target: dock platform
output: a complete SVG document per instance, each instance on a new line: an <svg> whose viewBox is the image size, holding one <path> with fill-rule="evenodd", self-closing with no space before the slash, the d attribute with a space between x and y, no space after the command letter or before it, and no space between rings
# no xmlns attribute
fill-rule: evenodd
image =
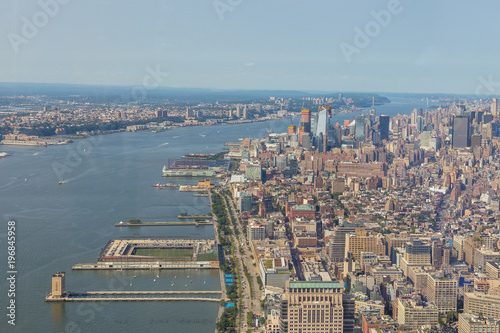
<svg viewBox="0 0 500 333"><path fill-rule="evenodd" d="M178 226L193 225L198 226L211 225L214 223L211 221L197 221L199 222L193 221L168 221L164 222L152 222L130 223L115 223L115 227L131 227L152 226Z"/></svg>
<svg viewBox="0 0 500 333"><path fill-rule="evenodd" d="M50 295L45 298L45 302L75 302L102 301L106 302L113 301L197 301L220 302L222 295L221 291L90 291L88 292L70 292L60 297L55 297Z"/></svg>

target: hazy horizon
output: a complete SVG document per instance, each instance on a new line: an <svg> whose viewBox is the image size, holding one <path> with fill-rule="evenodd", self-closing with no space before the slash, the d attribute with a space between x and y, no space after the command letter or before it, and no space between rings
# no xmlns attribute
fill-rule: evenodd
<svg viewBox="0 0 500 333"><path fill-rule="evenodd" d="M500 75L496 69L496 55L500 50L500 45L496 42L496 32L489 23L495 21L500 4L492 1L480 5L469 3L398 0L346 2L334 1L303 2L296 0L266 2L262 1L226 0L183 2L153 0L148 2L123 1L118 4L111 1L31 0L23 1L7 0L0 3L2 13L0 46L5 52L0 53L0 82L50 83L94 85L154 85L167 87L235 90L280 90L468 94L497 95Z"/></svg>

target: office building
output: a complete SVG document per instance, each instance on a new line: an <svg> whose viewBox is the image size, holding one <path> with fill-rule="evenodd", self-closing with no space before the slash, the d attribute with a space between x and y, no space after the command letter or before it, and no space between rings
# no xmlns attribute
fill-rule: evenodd
<svg viewBox="0 0 500 333"><path fill-rule="evenodd" d="M365 127L366 123L365 119L363 115L358 115L360 116L356 116L354 121L355 123L355 134L356 142L361 142L365 141Z"/></svg>
<svg viewBox="0 0 500 333"><path fill-rule="evenodd" d="M492 98L491 105L491 113L493 116L497 116L498 114L498 98Z"/></svg>
<svg viewBox="0 0 500 333"><path fill-rule="evenodd" d="M407 243L405 249L404 258L408 265L431 265L431 245L429 244L423 243L420 239L416 238L412 238L410 242Z"/></svg>
<svg viewBox="0 0 500 333"><path fill-rule="evenodd" d="M489 262L500 262L500 252L496 251L491 250L493 249L487 248L482 248L484 247L477 249L475 249L474 260L474 271L477 272L486 272L486 263Z"/></svg>
<svg viewBox="0 0 500 333"><path fill-rule="evenodd" d="M453 124L452 147L455 148L463 148L470 147L470 131L469 116L455 116L453 119Z"/></svg>
<svg viewBox="0 0 500 333"><path fill-rule="evenodd" d="M352 253L353 258L358 262L361 258L361 252L371 252L376 255L385 255L385 245L383 244L382 237L377 236L367 235L366 230L362 229L356 229L355 234L347 234L346 236L345 257L348 258L348 253Z"/></svg>
<svg viewBox="0 0 500 333"><path fill-rule="evenodd" d="M478 316L462 313L460 312L458 322L458 333L500 333L500 324L497 318L486 318L482 316Z"/></svg>
<svg viewBox="0 0 500 333"><path fill-rule="evenodd" d="M383 140L389 140L389 130L390 116L386 115L380 115L379 120L379 125L380 139Z"/></svg>
<svg viewBox="0 0 500 333"><path fill-rule="evenodd" d="M425 303L418 301L398 298L397 301L398 305L397 310L397 319L399 325L404 325L413 330L417 330L427 325L434 326L438 325L439 312L437 307L433 302Z"/></svg>
<svg viewBox="0 0 500 333"><path fill-rule="evenodd" d="M457 281L446 277L441 277L432 274L428 274L427 279L427 297L429 302L434 302L438 309L440 313L446 315L448 312L457 310L457 303L458 285Z"/></svg>
<svg viewBox="0 0 500 333"><path fill-rule="evenodd" d="M287 281L284 295L282 296L281 307L281 328L280 333L301 333L305 332L326 333L339 333L343 332L343 295L342 288L339 282L323 281Z"/></svg>
<svg viewBox="0 0 500 333"><path fill-rule="evenodd" d="M465 292L464 295L464 313L474 315L482 315L486 317L500 318L500 296L493 295L489 295L478 293L469 293Z"/></svg>

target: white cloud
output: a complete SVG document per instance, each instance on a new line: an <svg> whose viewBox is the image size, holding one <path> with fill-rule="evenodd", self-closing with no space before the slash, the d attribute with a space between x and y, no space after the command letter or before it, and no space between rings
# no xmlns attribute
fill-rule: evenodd
<svg viewBox="0 0 500 333"><path fill-rule="evenodd" d="M250 66L254 66L256 64L252 62L247 62L249 63L245 63L245 66L250 67Z"/></svg>

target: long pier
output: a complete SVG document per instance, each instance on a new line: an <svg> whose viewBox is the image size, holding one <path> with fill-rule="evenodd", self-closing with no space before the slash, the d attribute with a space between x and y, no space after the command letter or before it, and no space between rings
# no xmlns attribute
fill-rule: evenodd
<svg viewBox="0 0 500 333"><path fill-rule="evenodd" d="M213 216L211 215L178 215L178 219L205 219L209 220L213 219Z"/></svg>
<svg viewBox="0 0 500 333"><path fill-rule="evenodd" d="M112 301L199 301L220 302L221 298L221 291L91 291L79 293L73 292L68 293L61 297L57 297L50 295L46 297L45 302L74 302L97 301L103 301L107 302Z"/></svg>
<svg viewBox="0 0 500 333"><path fill-rule="evenodd" d="M131 227L152 226L176 226L191 225L200 226L207 225L211 225L214 223L211 221L198 221L200 222L192 221L169 221L165 222L152 222L130 223L124 223L126 222L120 223L114 223L115 227Z"/></svg>

